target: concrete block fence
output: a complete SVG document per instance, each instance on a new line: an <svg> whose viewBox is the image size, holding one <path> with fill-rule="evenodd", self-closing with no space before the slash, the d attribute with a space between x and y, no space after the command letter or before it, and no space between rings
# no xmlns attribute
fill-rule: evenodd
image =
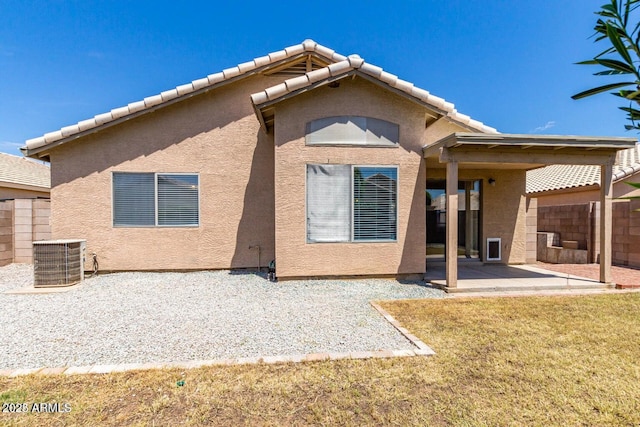
<svg viewBox="0 0 640 427"><path fill-rule="evenodd" d="M32 242L39 240L46 240L51 238L50 214L50 199L17 199L0 201L0 266L16 263L33 263Z"/></svg>
<svg viewBox="0 0 640 427"><path fill-rule="evenodd" d="M599 201L580 204L549 206L538 206L537 211L537 231L542 232L551 232L560 234L560 240L573 240L578 242L578 249L588 250L588 262L593 263L598 262L599 254L599 218L600 214ZM612 259L613 264L624 266L640 267L640 200L614 200L613 206Z"/></svg>

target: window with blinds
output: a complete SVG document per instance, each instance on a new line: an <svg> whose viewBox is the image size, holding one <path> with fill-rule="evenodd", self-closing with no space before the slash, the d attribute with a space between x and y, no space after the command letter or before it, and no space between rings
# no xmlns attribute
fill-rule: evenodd
<svg viewBox="0 0 640 427"><path fill-rule="evenodd" d="M307 168L307 242L392 241L397 240L397 187L398 171L397 167L383 167L340 165L310 165Z"/></svg>
<svg viewBox="0 0 640 427"><path fill-rule="evenodd" d="M165 174L143 173L113 173L113 226L124 227L183 226L199 226L199 176L195 174Z"/></svg>
<svg viewBox="0 0 640 427"><path fill-rule="evenodd" d="M353 240L360 241L396 240L397 218L397 168L387 167L359 167L353 166Z"/></svg>
<svg viewBox="0 0 640 427"><path fill-rule="evenodd" d="M398 146L399 140L399 125L379 119L369 117L353 116L337 116L318 119L307 123L306 136L305 140L307 145L356 145L379 146Z"/></svg>

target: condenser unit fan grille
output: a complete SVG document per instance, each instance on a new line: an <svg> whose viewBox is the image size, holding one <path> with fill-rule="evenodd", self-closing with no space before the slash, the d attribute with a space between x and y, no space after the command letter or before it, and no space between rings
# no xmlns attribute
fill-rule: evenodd
<svg viewBox="0 0 640 427"><path fill-rule="evenodd" d="M34 256L34 287L44 287L67 286L80 282L84 279L85 240L65 240L63 241L43 241L33 242Z"/></svg>

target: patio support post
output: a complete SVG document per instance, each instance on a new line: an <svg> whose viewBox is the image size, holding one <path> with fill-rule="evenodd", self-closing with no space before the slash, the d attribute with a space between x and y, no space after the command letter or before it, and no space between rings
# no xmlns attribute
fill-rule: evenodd
<svg viewBox="0 0 640 427"><path fill-rule="evenodd" d="M446 165L446 286L450 288L457 288L457 277L458 223L458 163L455 161L449 161Z"/></svg>
<svg viewBox="0 0 640 427"><path fill-rule="evenodd" d="M466 258L471 258L472 244L473 232L472 234L473 222L471 206L471 192L473 188L473 181L465 181L465 254Z"/></svg>
<svg viewBox="0 0 640 427"><path fill-rule="evenodd" d="M613 160L601 166L600 206L600 282L605 283L612 283L611 265L612 261L612 209L613 181L612 177L613 173Z"/></svg>

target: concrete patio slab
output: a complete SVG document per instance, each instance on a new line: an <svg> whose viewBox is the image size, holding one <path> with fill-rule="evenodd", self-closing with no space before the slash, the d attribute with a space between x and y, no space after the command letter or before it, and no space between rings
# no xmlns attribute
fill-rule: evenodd
<svg viewBox="0 0 640 427"><path fill-rule="evenodd" d="M458 263L458 284L456 288L447 287L445 277L445 263L429 261L427 265L427 271L425 275L425 281L449 293L504 292L510 292L564 290L577 290L608 289L613 288L614 284L605 284L593 279L549 270L530 265L509 265L485 264L478 262Z"/></svg>

